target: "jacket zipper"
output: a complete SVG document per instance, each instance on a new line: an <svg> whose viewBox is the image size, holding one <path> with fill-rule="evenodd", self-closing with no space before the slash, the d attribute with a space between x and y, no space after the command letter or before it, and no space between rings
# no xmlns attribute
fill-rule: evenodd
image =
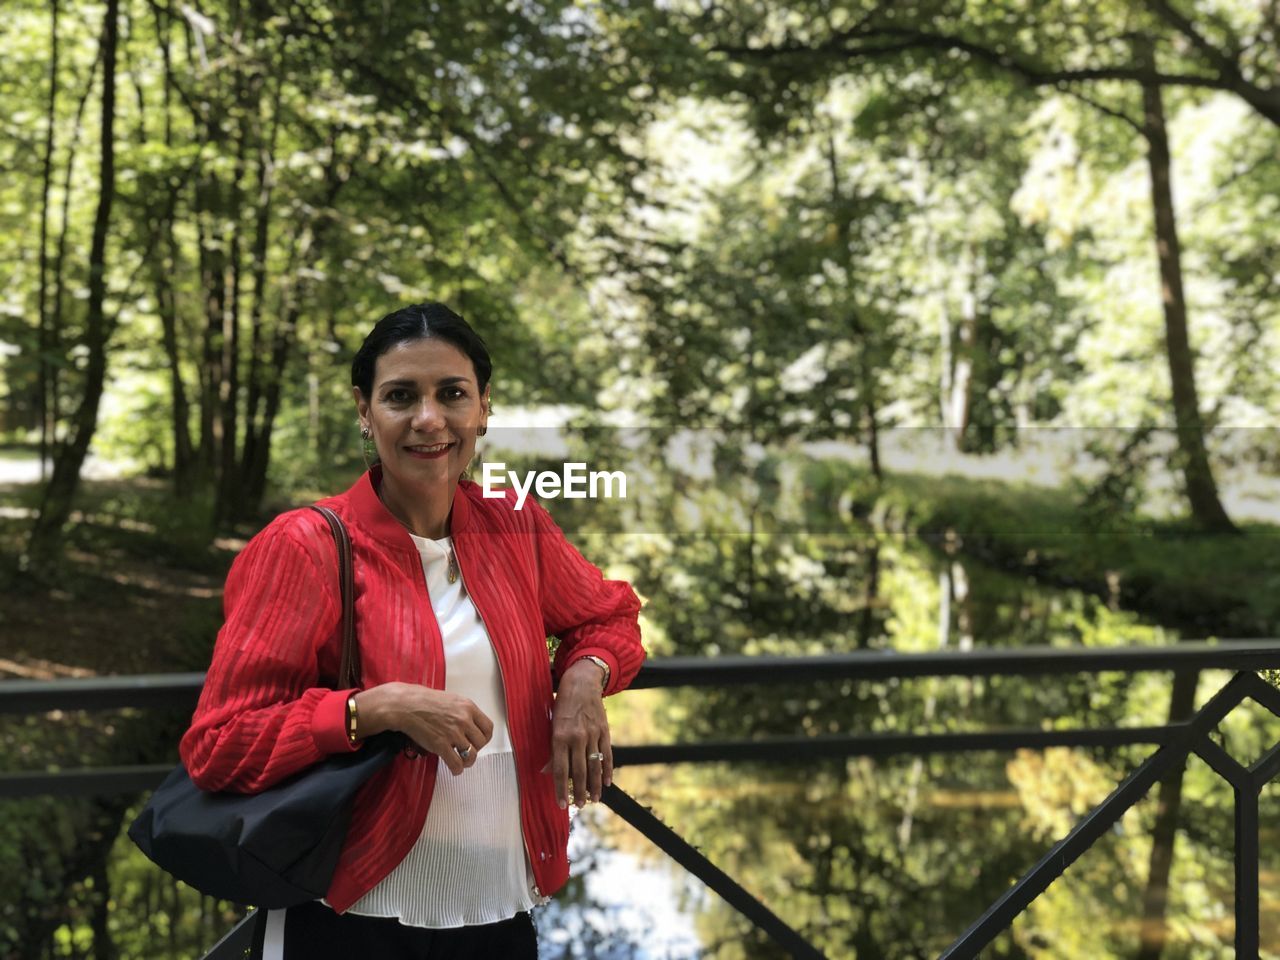
<svg viewBox="0 0 1280 960"><path fill-rule="evenodd" d="M453 548L458 567L459 577L465 590L470 597L487 635L498 667L504 700L504 708L507 712L508 732L510 736L513 761L517 760L516 739L511 722L511 712L509 708L509 695L503 667L493 635L489 628L475 596L468 587L461 554L455 541ZM518 811L521 828L522 841L531 872L533 869L534 859L530 849L524 818L519 764L516 762L516 780ZM541 899L542 895L536 882L532 889L535 898Z"/></svg>

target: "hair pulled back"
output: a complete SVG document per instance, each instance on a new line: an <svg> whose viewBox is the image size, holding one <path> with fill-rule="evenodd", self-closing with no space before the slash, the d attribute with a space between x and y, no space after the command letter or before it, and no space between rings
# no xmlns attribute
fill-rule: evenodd
<svg viewBox="0 0 1280 960"><path fill-rule="evenodd" d="M427 338L443 340L456 347L470 358L475 370L479 392L483 393L492 375L492 362L484 341L462 317L440 302L428 301L399 309L381 318L366 337L352 362L352 383L367 400L371 397L377 358L399 344Z"/></svg>

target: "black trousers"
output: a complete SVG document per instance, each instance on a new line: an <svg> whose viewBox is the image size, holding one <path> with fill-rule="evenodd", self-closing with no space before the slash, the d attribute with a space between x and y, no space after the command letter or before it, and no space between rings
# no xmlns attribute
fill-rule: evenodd
<svg viewBox="0 0 1280 960"><path fill-rule="evenodd" d="M259 911L251 957L257 960L351 960L362 957L371 960L537 960L537 934L530 914L525 911L508 920L486 925L434 930L403 925L394 919L339 914L319 902L311 902L283 911Z"/></svg>

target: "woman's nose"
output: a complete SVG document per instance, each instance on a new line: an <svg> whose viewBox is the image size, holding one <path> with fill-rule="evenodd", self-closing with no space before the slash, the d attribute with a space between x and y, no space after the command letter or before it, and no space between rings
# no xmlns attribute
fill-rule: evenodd
<svg viewBox="0 0 1280 960"><path fill-rule="evenodd" d="M445 419L441 407L432 398L424 398L417 407L414 414L413 423L414 428L424 433L439 429L445 425Z"/></svg>

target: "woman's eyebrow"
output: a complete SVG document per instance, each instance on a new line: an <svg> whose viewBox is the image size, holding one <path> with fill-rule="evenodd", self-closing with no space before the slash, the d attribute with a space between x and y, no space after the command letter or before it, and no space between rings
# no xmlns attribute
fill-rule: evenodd
<svg viewBox="0 0 1280 960"><path fill-rule="evenodd" d="M399 387L418 387L418 382L412 379L403 378L401 379L387 380L379 384L379 388L383 389ZM471 383L470 378L463 376L453 376L442 378L437 384L437 386L446 386L458 383Z"/></svg>

